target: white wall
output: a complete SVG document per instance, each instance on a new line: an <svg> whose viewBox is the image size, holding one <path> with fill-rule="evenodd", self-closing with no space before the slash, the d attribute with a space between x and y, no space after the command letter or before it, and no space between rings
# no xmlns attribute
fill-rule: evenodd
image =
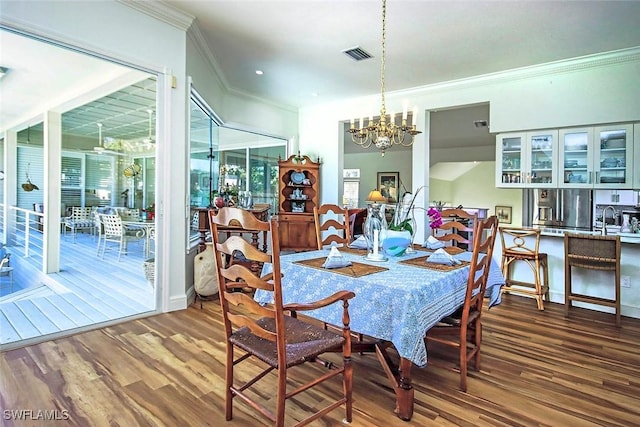
<svg viewBox="0 0 640 427"><path fill-rule="evenodd" d="M478 166L451 182L451 201L454 207L462 203L465 207L484 208L488 208L490 216L495 213L495 206L508 206L512 207L512 226L522 226L522 189L512 189L496 188L494 180L495 162L481 162Z"/></svg>
<svg viewBox="0 0 640 427"><path fill-rule="evenodd" d="M363 149L361 153L352 153L344 155L344 169L358 168L361 170L360 185L360 194L358 206L362 207L366 205L365 201L366 197L371 190L377 187L377 172L399 172L400 181L407 191L415 191L412 185L412 171L411 164L412 154L411 150L395 150L392 148L382 157L379 152L370 149L366 150ZM328 197L333 197L334 193L329 191L321 192L321 200L325 203L342 203L336 198L343 193L340 188L337 194L335 194L336 200L328 199ZM402 193L402 186L400 186L400 196ZM331 169L325 172L331 174ZM323 165L321 172L325 169Z"/></svg>

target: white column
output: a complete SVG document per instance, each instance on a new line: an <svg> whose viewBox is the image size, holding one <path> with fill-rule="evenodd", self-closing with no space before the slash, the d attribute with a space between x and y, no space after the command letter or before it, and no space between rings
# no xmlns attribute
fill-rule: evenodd
<svg viewBox="0 0 640 427"><path fill-rule="evenodd" d="M8 207L17 205L17 132L14 130L7 130L4 135L4 156L3 163L4 179L3 183L4 187L4 209L0 214L3 215L5 228L0 234L3 243L10 244L9 237L13 235L15 227L15 219Z"/></svg>
<svg viewBox="0 0 640 427"><path fill-rule="evenodd" d="M61 183L60 179L61 173L61 113L49 111L44 113L43 122L44 171L43 194L44 211L43 258L42 268L44 273L53 273L60 271L60 206L61 202L60 191Z"/></svg>

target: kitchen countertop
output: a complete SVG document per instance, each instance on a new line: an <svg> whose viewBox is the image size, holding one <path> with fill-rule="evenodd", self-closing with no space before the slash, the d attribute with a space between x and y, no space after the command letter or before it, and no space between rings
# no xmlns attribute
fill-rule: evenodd
<svg viewBox="0 0 640 427"><path fill-rule="evenodd" d="M564 232L569 232L579 234L601 235L601 231L574 230L569 229L553 228L545 227L547 228L541 228L541 235L545 236L558 237L564 237ZM607 235L620 235L622 244L623 243L640 244L640 233L610 233Z"/></svg>

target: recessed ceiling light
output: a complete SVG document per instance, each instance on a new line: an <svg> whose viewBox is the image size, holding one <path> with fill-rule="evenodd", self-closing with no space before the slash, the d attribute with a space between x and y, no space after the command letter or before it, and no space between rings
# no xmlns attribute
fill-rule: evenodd
<svg viewBox="0 0 640 427"><path fill-rule="evenodd" d="M316 92L312 92L311 95L312 97L316 97L320 95Z"/></svg>
<svg viewBox="0 0 640 427"><path fill-rule="evenodd" d="M258 75L262 75L264 74L262 70L257 70L254 72Z"/></svg>

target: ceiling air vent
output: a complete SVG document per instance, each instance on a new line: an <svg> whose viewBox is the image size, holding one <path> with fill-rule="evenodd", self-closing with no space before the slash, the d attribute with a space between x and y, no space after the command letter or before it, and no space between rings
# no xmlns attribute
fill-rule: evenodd
<svg viewBox="0 0 640 427"><path fill-rule="evenodd" d="M367 59L372 58L372 55L371 55L360 47L356 45L356 47L351 48L341 51L344 53L352 59L356 61L361 61Z"/></svg>

